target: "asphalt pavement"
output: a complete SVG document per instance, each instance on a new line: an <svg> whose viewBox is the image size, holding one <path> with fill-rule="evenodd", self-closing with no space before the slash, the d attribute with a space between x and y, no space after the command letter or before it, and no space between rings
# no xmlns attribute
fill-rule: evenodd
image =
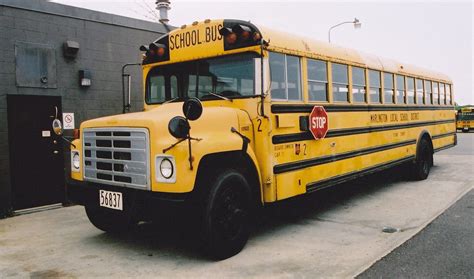
<svg viewBox="0 0 474 279"><path fill-rule="evenodd" d="M418 234L406 242L362 273L357 278L474 278L474 190L472 190L437 218ZM442 152L446 155L470 156L474 155L474 133L459 134L460 140L457 147ZM471 172L465 175L472 175L474 168L474 163L471 163Z"/></svg>

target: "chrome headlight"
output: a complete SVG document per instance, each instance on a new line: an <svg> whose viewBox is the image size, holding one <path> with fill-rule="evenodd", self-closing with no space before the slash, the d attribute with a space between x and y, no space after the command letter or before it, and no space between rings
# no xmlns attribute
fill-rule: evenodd
<svg viewBox="0 0 474 279"><path fill-rule="evenodd" d="M78 172L80 171L80 156L78 151L71 151L71 171Z"/></svg>
<svg viewBox="0 0 474 279"><path fill-rule="evenodd" d="M155 159L155 173L156 181L158 182L171 183L175 183L176 181L176 166L174 157L165 155L158 155Z"/></svg>

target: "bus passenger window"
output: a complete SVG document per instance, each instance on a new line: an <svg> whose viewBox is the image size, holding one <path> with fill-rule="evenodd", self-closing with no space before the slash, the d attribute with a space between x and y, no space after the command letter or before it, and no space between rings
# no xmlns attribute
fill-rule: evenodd
<svg viewBox="0 0 474 279"><path fill-rule="evenodd" d="M422 104L423 102L423 81L420 79L416 79L416 104Z"/></svg>
<svg viewBox="0 0 474 279"><path fill-rule="evenodd" d="M301 100L301 80L300 69L301 71L300 61L299 57L294 56L286 55L287 69L287 82L288 96L288 100Z"/></svg>
<svg viewBox="0 0 474 279"><path fill-rule="evenodd" d="M396 83L396 92L397 96L396 99L397 103L402 104L406 103L405 102L405 97L406 93L405 88L405 77L401 75L397 75L396 78L397 78Z"/></svg>
<svg viewBox="0 0 474 279"><path fill-rule="evenodd" d="M352 69L352 91L353 101L356 103L365 103L366 101L366 78L365 69L353 66Z"/></svg>
<svg viewBox="0 0 474 279"><path fill-rule="evenodd" d="M328 102L328 93L327 95L328 90L327 71L327 62L319 60L308 59L307 67L308 77L308 85L309 101L319 101Z"/></svg>
<svg viewBox="0 0 474 279"><path fill-rule="evenodd" d="M394 103L394 80L393 82L394 75L390 73L384 73L384 99L385 103L392 104Z"/></svg>
<svg viewBox="0 0 474 279"><path fill-rule="evenodd" d="M299 57L275 53L271 52L270 55L271 87L271 91L272 99L277 100L301 100L301 80L300 61Z"/></svg>
<svg viewBox="0 0 474 279"><path fill-rule="evenodd" d="M270 63L271 81L271 93L272 99L281 100L286 100L286 90L285 67L285 55L276 53L270 52L269 59Z"/></svg>
<svg viewBox="0 0 474 279"><path fill-rule="evenodd" d="M333 95L333 100L336 102L348 102L348 66L346 65L336 63L332 63L332 76L333 80L332 84L333 90L332 89Z"/></svg>
<svg viewBox="0 0 474 279"><path fill-rule="evenodd" d="M445 88L444 83L440 83L439 86L440 102L441 105L445 105Z"/></svg>
<svg viewBox="0 0 474 279"><path fill-rule="evenodd" d="M425 104L432 104L433 102L432 97L433 99L432 90L432 85L431 81L425 80Z"/></svg>
<svg viewBox="0 0 474 279"><path fill-rule="evenodd" d="M381 90L380 73L379 71L371 70L369 70L369 77L370 91L369 89L370 95L370 102L373 103L381 103L381 99L380 94L381 96Z"/></svg>
<svg viewBox="0 0 474 279"><path fill-rule="evenodd" d="M415 102L415 97L414 78L407 78L407 104L414 104Z"/></svg>
<svg viewBox="0 0 474 279"><path fill-rule="evenodd" d="M439 83L437 82L433 82L433 104L438 105L439 103Z"/></svg>
<svg viewBox="0 0 474 279"><path fill-rule="evenodd" d="M446 84L446 102L448 105L452 105L452 99L451 90L451 86L450 84Z"/></svg>

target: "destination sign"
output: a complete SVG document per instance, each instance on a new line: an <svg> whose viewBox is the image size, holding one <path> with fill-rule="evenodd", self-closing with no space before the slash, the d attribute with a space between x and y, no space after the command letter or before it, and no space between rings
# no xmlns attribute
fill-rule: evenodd
<svg viewBox="0 0 474 279"><path fill-rule="evenodd" d="M219 30L224 26L221 23L216 25L208 26L201 28L190 30L186 30L185 32L174 34L170 34L169 39L169 46L170 50L177 50L183 48L195 46L200 45L204 43L208 43L222 40L222 35L219 34Z"/></svg>

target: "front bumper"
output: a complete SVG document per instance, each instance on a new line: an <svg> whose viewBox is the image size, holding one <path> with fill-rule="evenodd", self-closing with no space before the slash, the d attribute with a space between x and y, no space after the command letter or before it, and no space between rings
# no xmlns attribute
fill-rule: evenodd
<svg viewBox="0 0 474 279"><path fill-rule="evenodd" d="M98 206L99 198L99 190L113 191L122 193L124 200L124 206L131 208L138 214L141 220L157 213L166 211L170 208L184 207L191 199L192 193L176 194L153 192L147 190L143 190L99 184L83 182L75 182L67 184L67 196L69 200L75 204L86 206Z"/></svg>

